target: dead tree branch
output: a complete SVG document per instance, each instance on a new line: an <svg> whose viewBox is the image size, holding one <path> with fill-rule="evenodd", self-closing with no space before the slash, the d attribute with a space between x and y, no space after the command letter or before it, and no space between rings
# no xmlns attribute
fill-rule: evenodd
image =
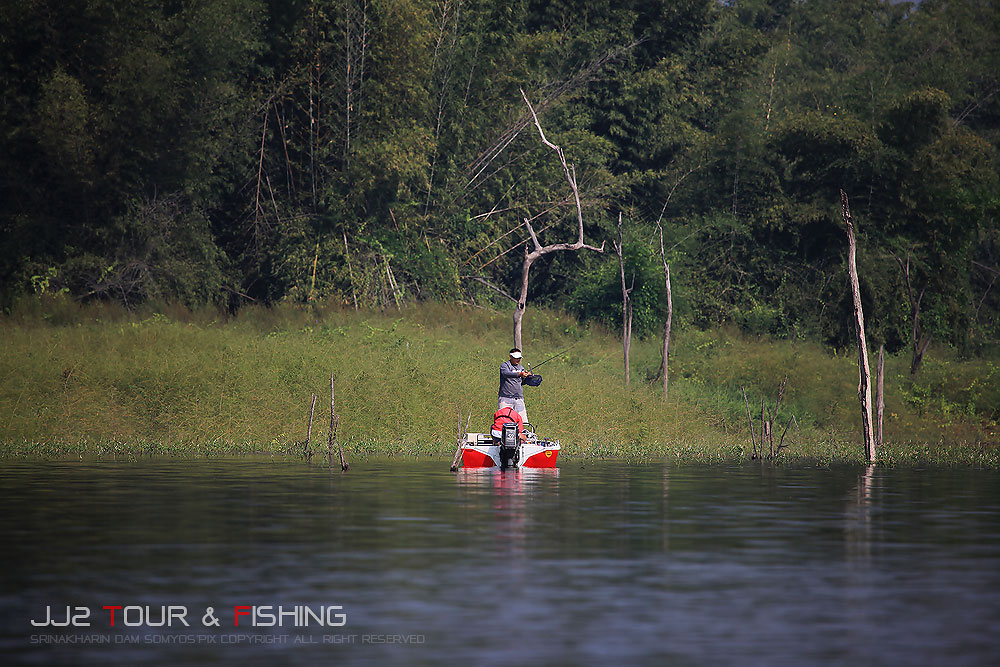
<svg viewBox="0 0 1000 667"><path fill-rule="evenodd" d="M577 211L578 232L577 241L573 243L560 243L542 246L529 220L525 218L524 223L533 243L533 250L526 252L522 268L520 296L517 301L514 314L514 347L522 347L522 321L526 306L530 268L534 261L546 254L557 251L574 251L586 249L604 253L604 242L599 248L584 243L584 222L582 209L574 166L567 163L562 148L548 141L545 136L534 109L523 90L521 90L522 97L528 107L543 144L557 153L565 176L573 193Z"/></svg>

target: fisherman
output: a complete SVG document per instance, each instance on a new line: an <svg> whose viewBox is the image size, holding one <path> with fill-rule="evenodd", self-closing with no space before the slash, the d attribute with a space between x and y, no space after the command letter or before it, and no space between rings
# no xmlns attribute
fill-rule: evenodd
<svg viewBox="0 0 1000 667"><path fill-rule="evenodd" d="M523 357L521 350L515 347L509 351L509 360L502 363L500 367L500 381L498 401L498 410L507 407L511 407L519 414L522 424L528 422L523 395L522 381L533 374L521 367L521 361Z"/></svg>

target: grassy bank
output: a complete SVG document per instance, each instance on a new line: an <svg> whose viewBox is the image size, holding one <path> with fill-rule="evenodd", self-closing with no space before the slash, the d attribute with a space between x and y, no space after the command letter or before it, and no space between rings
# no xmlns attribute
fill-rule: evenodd
<svg viewBox="0 0 1000 667"><path fill-rule="evenodd" d="M505 358L510 338L510 314L430 303L384 314L332 308L247 308L233 318L173 310L136 317L111 309L59 305L7 315L0 323L4 346L0 359L0 439L6 456L182 454L191 455L260 452L301 452L311 394L318 394L312 449L325 452L329 415L329 377L336 376L339 437L349 455L427 455L447 457L455 450L456 406L472 420L469 430L485 430L495 406L498 366ZM782 376L788 375L779 428L794 415L782 459L861 462L856 356L849 351L834 355L811 343L749 339L724 331L677 330L672 349L669 401L644 376L659 365L659 341L638 341L633 344L632 387L623 389L620 341L606 331L584 327L568 316L531 309L526 317L526 357L535 363L569 346L569 352L542 367L543 386L526 390L529 416L540 433L562 440L565 457L666 458L683 461L739 461L751 456L747 419L740 388L745 386L759 420L760 399L772 405ZM932 353L916 381L908 377L908 358L888 359L884 461L1000 466L995 435L1000 379L995 362L948 359Z"/></svg>

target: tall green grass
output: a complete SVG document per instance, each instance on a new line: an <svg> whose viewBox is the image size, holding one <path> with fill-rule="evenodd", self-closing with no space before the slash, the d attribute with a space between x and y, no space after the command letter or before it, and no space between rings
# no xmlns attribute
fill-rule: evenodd
<svg viewBox="0 0 1000 667"><path fill-rule="evenodd" d="M334 307L245 308L235 317L175 308L139 316L106 307L60 305L23 309L0 320L0 438L6 455L178 453L303 452L311 394L319 395L310 449L325 452L330 413L329 374L335 375L339 433L349 455L450 455L454 450L458 410L473 432L487 430L495 407L499 364L505 359L511 336L511 314L467 307L424 304L381 314ZM565 457L668 458L683 461L740 461L750 457L750 440L741 387L747 388L758 430L761 398L773 406L782 377L789 377L776 428L779 434L794 414L797 425L788 430L783 459L861 462L856 359L850 352L836 356L811 343L746 338L730 331L677 330L672 343L669 398L644 376L659 366L660 340L634 342L631 387L623 387L621 341L603 329L583 326L565 314L534 309L525 316L525 358L534 363L569 347L538 371L545 377L541 388L525 388L529 417L540 434L561 440ZM963 362L933 357L915 381L908 377L908 358L892 358L887 361L886 461L998 465L994 430L1000 398L1000 379L992 361Z"/></svg>

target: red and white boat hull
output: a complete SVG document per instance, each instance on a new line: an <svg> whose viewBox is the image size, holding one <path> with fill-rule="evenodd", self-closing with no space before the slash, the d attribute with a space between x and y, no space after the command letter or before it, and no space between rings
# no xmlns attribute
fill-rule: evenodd
<svg viewBox="0 0 1000 667"><path fill-rule="evenodd" d="M463 468L487 468L500 466L500 446L492 444L491 434L469 433L462 451ZM520 445L517 468L555 468L561 447L558 441L546 440L530 440Z"/></svg>

